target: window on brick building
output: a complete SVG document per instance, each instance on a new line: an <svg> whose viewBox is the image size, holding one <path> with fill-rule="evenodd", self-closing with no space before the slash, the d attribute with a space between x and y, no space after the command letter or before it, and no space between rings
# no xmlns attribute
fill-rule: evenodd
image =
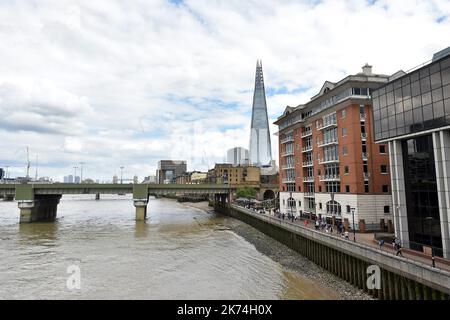
<svg viewBox="0 0 450 320"><path fill-rule="evenodd" d="M344 138L347 134L347 132L346 128L342 128L342 135Z"/></svg>
<svg viewBox="0 0 450 320"><path fill-rule="evenodd" d="M345 166L344 169L344 174L349 174L349 166Z"/></svg>
<svg viewBox="0 0 450 320"><path fill-rule="evenodd" d="M319 186L319 192L322 192L322 188L323 187Z"/></svg>
<svg viewBox="0 0 450 320"><path fill-rule="evenodd" d="M387 166L385 165L381 165L380 167L381 173L386 174L387 172Z"/></svg>
<svg viewBox="0 0 450 320"><path fill-rule="evenodd" d="M350 191L350 187L351 186L347 185L345 187L346 192L349 193Z"/></svg>
<svg viewBox="0 0 450 320"><path fill-rule="evenodd" d="M379 149L380 154L386 154L386 147L385 145L381 145L380 144Z"/></svg>
<svg viewBox="0 0 450 320"><path fill-rule="evenodd" d="M389 192L389 190L388 185L382 185L382 192L385 193Z"/></svg>
<svg viewBox="0 0 450 320"><path fill-rule="evenodd" d="M365 186L364 184L365 192L365 193L369 193L369 186L367 183Z"/></svg>
<svg viewBox="0 0 450 320"><path fill-rule="evenodd" d="M341 118L345 118L346 116L346 109L343 109L341 112Z"/></svg>
<svg viewBox="0 0 450 320"><path fill-rule="evenodd" d="M347 155L348 154L348 150L346 146L344 146L343 149L343 155Z"/></svg>

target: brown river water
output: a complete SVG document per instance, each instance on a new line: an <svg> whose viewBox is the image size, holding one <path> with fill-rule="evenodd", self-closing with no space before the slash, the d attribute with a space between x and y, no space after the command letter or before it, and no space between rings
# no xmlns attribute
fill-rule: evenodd
<svg viewBox="0 0 450 320"><path fill-rule="evenodd" d="M0 202L0 299L336 299L336 292L305 277L299 272L288 270L280 264L256 249L253 244L233 231L233 227L243 227L243 222L211 212L207 212L169 199L150 199L148 207L148 221L137 223L134 219L134 208L130 196L112 196L102 195L102 200L94 201L94 195L64 196L58 206L57 222L18 224L19 211L16 202ZM68 288L66 282L70 275L67 270L71 265L79 268L79 288ZM260 244L267 237L250 227L244 227L258 235Z"/></svg>

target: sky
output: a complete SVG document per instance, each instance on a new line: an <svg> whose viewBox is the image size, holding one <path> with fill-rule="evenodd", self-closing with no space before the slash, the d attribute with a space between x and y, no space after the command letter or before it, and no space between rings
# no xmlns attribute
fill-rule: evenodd
<svg viewBox="0 0 450 320"><path fill-rule="evenodd" d="M225 160L227 149L237 146L248 148L256 61L262 58L274 159L278 159L277 127L272 124L288 105L295 106L306 102L319 91L325 80L336 82L348 75L358 73L365 63L372 64L374 73L392 74L401 69L405 71L431 59L433 53L450 46L450 1L381 0L281 1L265 0L171 0L121 1L107 0L55 1L0 0L0 167L9 166L10 177L26 175L27 145L31 164L30 175L47 176L60 181L83 162L83 177L108 181L123 168L123 178L154 176L159 159L187 160L189 170L206 170Z"/></svg>

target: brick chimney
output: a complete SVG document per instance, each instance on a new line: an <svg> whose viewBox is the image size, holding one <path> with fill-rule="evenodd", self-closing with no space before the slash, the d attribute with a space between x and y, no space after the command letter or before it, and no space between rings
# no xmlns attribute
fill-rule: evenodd
<svg viewBox="0 0 450 320"><path fill-rule="evenodd" d="M363 74L367 75L371 75L372 73L372 66L371 66L367 63L362 67L363 73Z"/></svg>

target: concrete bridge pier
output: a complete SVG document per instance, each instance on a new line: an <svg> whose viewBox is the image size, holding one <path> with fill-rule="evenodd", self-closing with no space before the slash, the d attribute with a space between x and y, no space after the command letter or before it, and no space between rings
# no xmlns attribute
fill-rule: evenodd
<svg viewBox="0 0 450 320"><path fill-rule="evenodd" d="M29 223L37 221L55 221L57 214L57 206L59 203L61 195L40 195L36 196L34 200L22 200L18 202L18 206L20 210L20 223Z"/></svg>
<svg viewBox="0 0 450 320"><path fill-rule="evenodd" d="M145 221L147 216L147 208L148 200L144 200L134 200L135 212L135 217L136 221Z"/></svg>
<svg viewBox="0 0 450 320"><path fill-rule="evenodd" d="M100 200L100 193L96 193L95 198L95 200Z"/></svg>

